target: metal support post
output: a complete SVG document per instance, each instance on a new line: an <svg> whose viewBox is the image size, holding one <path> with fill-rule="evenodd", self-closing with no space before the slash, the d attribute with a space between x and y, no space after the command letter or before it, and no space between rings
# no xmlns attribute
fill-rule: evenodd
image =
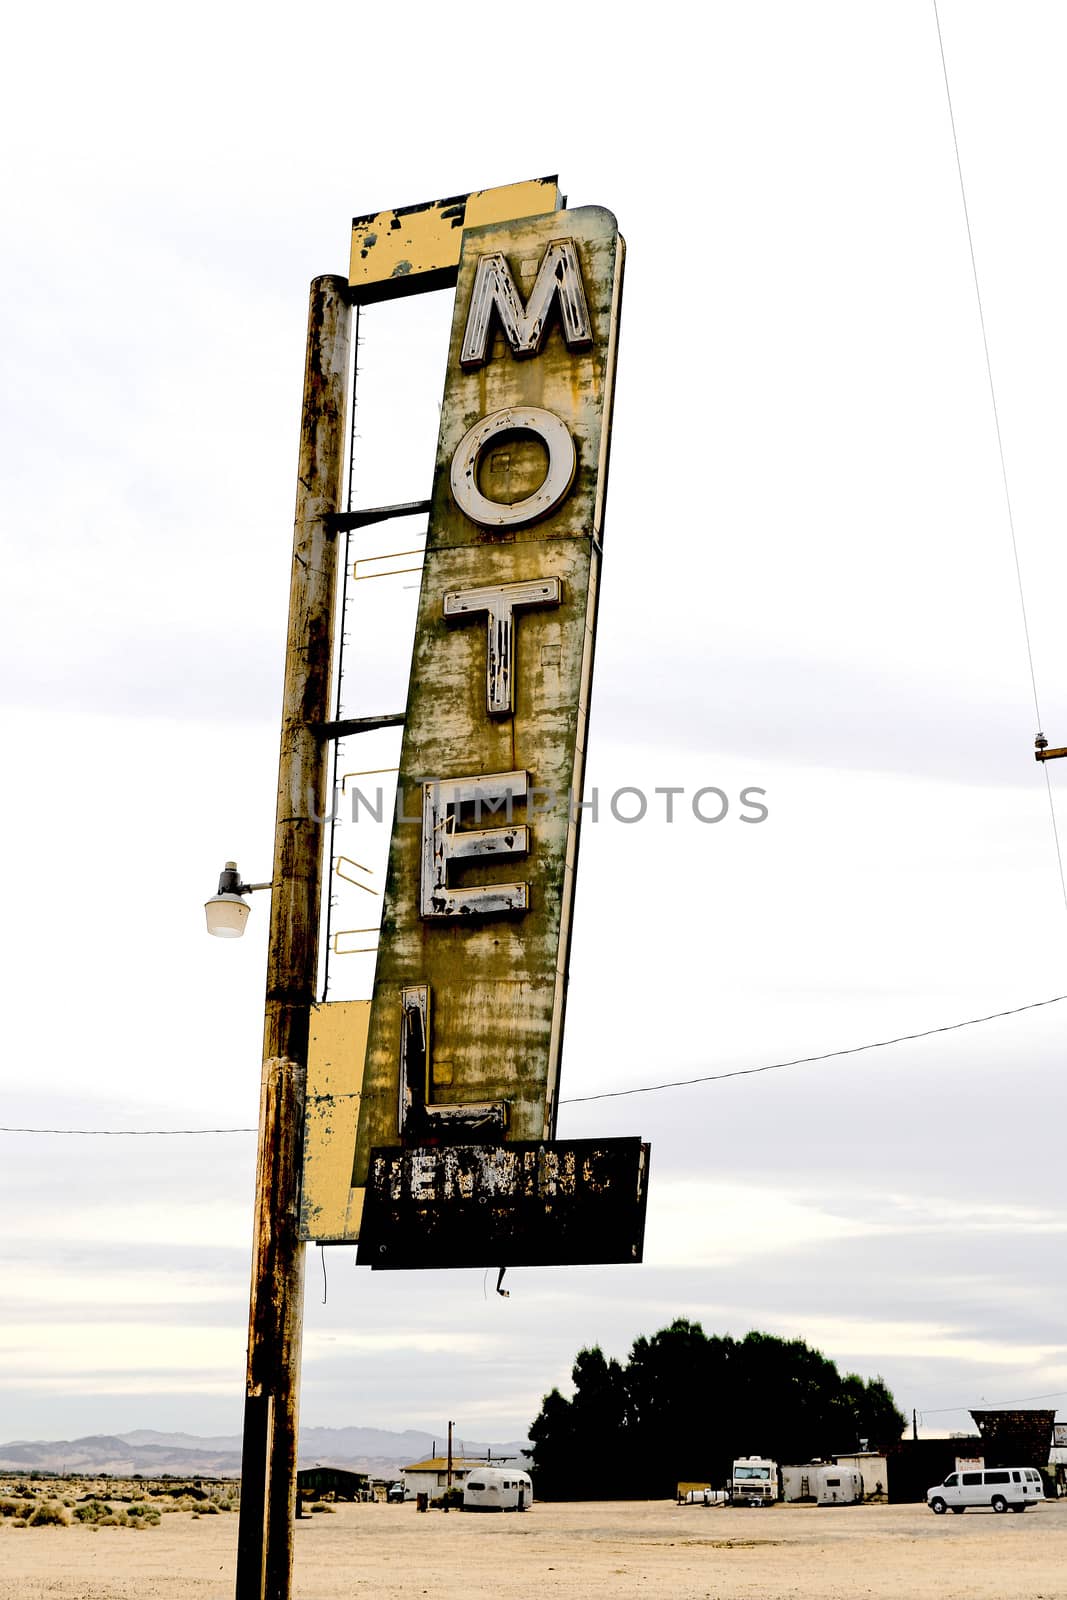
<svg viewBox="0 0 1067 1600"><path fill-rule="evenodd" d="M329 717L338 557L336 518L341 506L350 333L349 285L341 276L323 276L311 284L281 734L267 980L236 1584L236 1600L291 1600L303 1290L304 1248L297 1235L309 1025L317 974L328 747L320 729Z"/></svg>

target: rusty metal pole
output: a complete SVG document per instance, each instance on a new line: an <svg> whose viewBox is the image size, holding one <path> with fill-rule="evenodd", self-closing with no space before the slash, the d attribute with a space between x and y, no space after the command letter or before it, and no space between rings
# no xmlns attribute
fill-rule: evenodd
<svg viewBox="0 0 1067 1600"><path fill-rule="evenodd" d="M347 281L340 276L323 276L311 284L282 717L267 980L236 1584L236 1600L291 1600L303 1290L304 1248L297 1235L309 1026L317 975L328 748L321 726L329 720L338 550L331 515L341 508L350 327Z"/></svg>

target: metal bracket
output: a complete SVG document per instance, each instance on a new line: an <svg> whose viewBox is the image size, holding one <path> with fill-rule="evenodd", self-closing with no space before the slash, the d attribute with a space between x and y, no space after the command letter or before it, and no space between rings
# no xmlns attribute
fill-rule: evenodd
<svg viewBox="0 0 1067 1600"><path fill-rule="evenodd" d="M413 516L429 513L432 503L428 499L380 507L343 512L327 513L325 520L329 529L334 532L354 531L379 522L401 517Z"/></svg>
<svg viewBox="0 0 1067 1600"><path fill-rule="evenodd" d="M318 736L325 739L340 739L352 735L390 727L403 726L407 713L401 712L338 720L311 725L313 732Z"/></svg>

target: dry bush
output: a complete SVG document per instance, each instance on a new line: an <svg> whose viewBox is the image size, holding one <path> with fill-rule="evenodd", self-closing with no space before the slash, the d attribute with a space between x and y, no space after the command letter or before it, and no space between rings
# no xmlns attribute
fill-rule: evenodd
<svg viewBox="0 0 1067 1600"><path fill-rule="evenodd" d="M28 1526L67 1526L70 1522L70 1518L65 1508L57 1502L43 1501L37 1504L27 1521Z"/></svg>
<svg viewBox="0 0 1067 1600"><path fill-rule="evenodd" d="M101 1521L110 1514L110 1508L100 1500L93 1499L79 1503L74 1508L74 1516L79 1522L93 1524Z"/></svg>
<svg viewBox="0 0 1067 1600"><path fill-rule="evenodd" d="M311 1513L334 1513L336 1509L334 1505L321 1501L311 1503L309 1509Z"/></svg>

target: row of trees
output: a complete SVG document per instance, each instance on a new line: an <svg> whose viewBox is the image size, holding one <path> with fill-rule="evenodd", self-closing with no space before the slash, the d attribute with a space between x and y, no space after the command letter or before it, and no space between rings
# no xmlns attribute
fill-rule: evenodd
<svg viewBox="0 0 1067 1600"><path fill-rule="evenodd" d="M626 1365L605 1357L599 1347L581 1350L573 1367L574 1397L568 1401L556 1389L546 1396L530 1430L537 1495L544 1499L668 1498L680 1479L724 1483L733 1459L740 1454L763 1454L787 1465L860 1448L883 1449L900 1440L905 1421L881 1378L865 1380L854 1374L840 1375L835 1364L800 1340L788 1341L754 1331L742 1339L706 1335L699 1323L677 1320L651 1337L636 1339Z"/></svg>

